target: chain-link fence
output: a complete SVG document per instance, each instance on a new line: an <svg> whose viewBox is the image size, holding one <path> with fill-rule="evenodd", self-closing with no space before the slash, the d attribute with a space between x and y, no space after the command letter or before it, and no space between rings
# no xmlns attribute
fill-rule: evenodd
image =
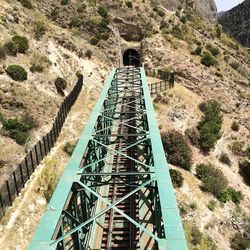
<svg viewBox="0 0 250 250"><path fill-rule="evenodd" d="M81 75L78 79L77 83L69 94L64 100L58 112L54 121L53 126L49 132L33 147L23 160L0 188L0 219L4 214L7 207L12 205L12 203L34 171L41 161L50 151L54 145L59 135L65 120L69 111L76 100L82 88L83 84L83 76Z"/></svg>

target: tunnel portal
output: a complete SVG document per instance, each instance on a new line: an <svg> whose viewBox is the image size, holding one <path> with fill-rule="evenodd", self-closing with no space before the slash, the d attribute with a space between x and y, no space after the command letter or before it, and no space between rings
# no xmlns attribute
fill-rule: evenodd
<svg viewBox="0 0 250 250"><path fill-rule="evenodd" d="M140 67L141 61L140 55L138 51L134 49L130 49L132 48L128 49L123 53L123 65L126 66L131 66Z"/></svg>

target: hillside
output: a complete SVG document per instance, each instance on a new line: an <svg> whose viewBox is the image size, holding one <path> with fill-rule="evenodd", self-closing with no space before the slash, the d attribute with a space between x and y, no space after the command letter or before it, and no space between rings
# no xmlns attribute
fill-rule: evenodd
<svg viewBox="0 0 250 250"><path fill-rule="evenodd" d="M183 169L177 164L170 163L170 168L180 171L184 179L182 187L175 190L191 249L232 249L232 240L239 233L243 242L248 232L250 208L249 203L250 197L249 186L240 172L239 165L248 160L250 139L249 127L250 121L250 55L241 45L220 30L220 26L207 21L215 16L216 8L213 1L198 1L196 5L184 4L180 6L179 1L160 1L147 0L125 1L85 1L81 0L59 1L0 0L0 27L1 31L0 46L0 185L14 168L18 165L27 152L50 128L54 117L64 97L57 92L55 81L58 77L65 79L67 84L63 91L65 96L71 90L76 80L76 73L82 72L84 79L84 87L68 118L54 149L41 165L5 217L1 220L0 231L0 249L14 249L18 245L21 250L26 248L42 215L46 208L47 200L45 194L48 190L51 195L69 157L64 151L66 142L73 143L77 140L100 93L104 79L113 66L118 67L122 62L122 52L128 48L140 48L143 61L150 82L160 81L161 72L175 72L176 83L174 88L153 97L156 114L162 133L167 133L173 129L184 135L186 130L197 127L204 114L200 109L200 104L215 98L220 104L220 109L223 119L217 140L209 152L204 153L198 144L194 145L187 140L192 156L192 163L189 171ZM241 193L240 202L229 201L223 202L212 194L201 189L202 180L197 178L196 167L200 163L211 164L221 172L230 187ZM23 143L17 142L17 138L11 134L4 125L10 118L33 123ZM27 71L27 80L19 81L13 80L7 72L10 64L19 64ZM15 36L25 37L28 41L28 48L21 50L16 48ZM230 164L223 163L220 159L225 153L230 160ZM203 20L200 16L209 18Z"/></svg>
<svg viewBox="0 0 250 250"><path fill-rule="evenodd" d="M245 1L232 9L228 11L222 16L218 19L219 22L222 26L225 32L231 35L232 36L242 44L247 47L250 47L250 16L249 12L250 6L250 2L249 0L245 0Z"/></svg>

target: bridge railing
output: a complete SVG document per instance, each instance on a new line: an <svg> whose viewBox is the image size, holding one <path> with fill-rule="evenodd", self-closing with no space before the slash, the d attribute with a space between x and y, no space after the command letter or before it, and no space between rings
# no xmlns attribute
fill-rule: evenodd
<svg viewBox="0 0 250 250"><path fill-rule="evenodd" d="M60 108L56 116L52 127L50 131L44 136L37 143L30 151L23 160L10 175L6 181L0 187L0 219L3 217L8 206L11 206L14 200L18 195L25 184L30 178L31 174L35 171L35 169L50 151L54 145L59 135L64 123L67 116L72 106L76 100L82 88L83 84L83 76L81 75L72 90L62 103Z"/></svg>

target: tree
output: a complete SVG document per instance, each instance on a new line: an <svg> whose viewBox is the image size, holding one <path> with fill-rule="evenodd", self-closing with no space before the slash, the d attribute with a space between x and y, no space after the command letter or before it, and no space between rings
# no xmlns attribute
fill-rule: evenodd
<svg viewBox="0 0 250 250"><path fill-rule="evenodd" d="M220 104L215 100L211 100L209 101L208 101L206 110L202 119L199 123L197 127L200 132L200 146L204 151L208 151L213 147L214 147L215 143L220 137L221 136L220 132L222 124L222 116L220 108Z"/></svg>

